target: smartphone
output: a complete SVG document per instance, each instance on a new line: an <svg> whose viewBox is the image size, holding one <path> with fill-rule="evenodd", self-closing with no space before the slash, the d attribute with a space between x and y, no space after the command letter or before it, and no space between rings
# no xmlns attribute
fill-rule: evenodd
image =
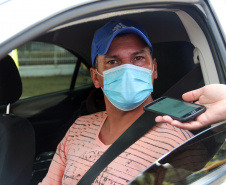
<svg viewBox="0 0 226 185"><path fill-rule="evenodd" d="M180 100L164 96L165 97L161 97L154 101L144 106L144 110L146 111L150 111L159 115L168 115L174 119L179 121L182 122L186 122L191 120L195 118L202 113L206 111L206 107L205 106L193 103L187 102Z"/></svg>

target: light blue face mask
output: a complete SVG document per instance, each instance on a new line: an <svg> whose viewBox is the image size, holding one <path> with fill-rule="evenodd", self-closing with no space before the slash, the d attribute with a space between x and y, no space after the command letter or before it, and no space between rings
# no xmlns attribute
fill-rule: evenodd
<svg viewBox="0 0 226 185"><path fill-rule="evenodd" d="M151 78L152 71L148 69L129 64L126 64L104 71L102 75L97 72L100 75L104 77L104 86L103 91L106 96L111 103L116 107L121 110L125 111L129 111L135 109L145 101L153 91L152 79Z"/></svg>

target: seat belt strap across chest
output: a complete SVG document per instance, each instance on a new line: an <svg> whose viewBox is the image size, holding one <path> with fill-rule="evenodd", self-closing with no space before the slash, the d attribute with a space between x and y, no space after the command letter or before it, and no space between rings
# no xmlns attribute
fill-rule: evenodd
<svg viewBox="0 0 226 185"><path fill-rule="evenodd" d="M156 125L155 119L156 115L150 112L144 112L124 133L106 150L103 154L93 165L80 180L77 185L85 185L92 184L95 179L114 159L138 140L153 127Z"/></svg>

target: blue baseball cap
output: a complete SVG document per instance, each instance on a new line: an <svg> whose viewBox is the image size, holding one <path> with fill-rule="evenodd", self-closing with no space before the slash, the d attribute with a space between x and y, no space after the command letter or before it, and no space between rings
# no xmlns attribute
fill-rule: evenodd
<svg viewBox="0 0 226 185"><path fill-rule="evenodd" d="M92 62L93 68L95 65L95 59L97 56L98 55L105 55L107 52L111 44L111 43L115 36L117 36L119 34L128 33L132 33L136 34L142 38L148 45L150 47L152 54L153 52L153 50L151 42L150 42L147 34L143 27L139 24L133 21L129 20L122 19L118 19L109 22L95 32L95 33L92 44L91 53Z"/></svg>

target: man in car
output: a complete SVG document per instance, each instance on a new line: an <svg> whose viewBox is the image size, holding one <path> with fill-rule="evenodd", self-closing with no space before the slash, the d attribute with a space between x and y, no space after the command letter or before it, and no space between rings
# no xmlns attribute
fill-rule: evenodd
<svg viewBox="0 0 226 185"><path fill-rule="evenodd" d="M131 126L143 113L143 106L153 101L151 96L154 81L157 77L157 64L156 59L152 58L153 49L146 33L142 26L134 22L127 20L116 20L108 23L96 31L92 44L92 60L93 68L90 69L93 82L96 88L100 88L103 90L106 107L106 111L97 113L91 115L79 117L74 123L68 131L66 135L58 146L48 173L40 185L55 184L77 184L81 178L97 160L121 134ZM151 130L122 153L105 168L95 180L93 184L126 184L136 176L159 158L171 150L191 137L193 135L188 131L177 128L167 123L158 123Z"/></svg>

